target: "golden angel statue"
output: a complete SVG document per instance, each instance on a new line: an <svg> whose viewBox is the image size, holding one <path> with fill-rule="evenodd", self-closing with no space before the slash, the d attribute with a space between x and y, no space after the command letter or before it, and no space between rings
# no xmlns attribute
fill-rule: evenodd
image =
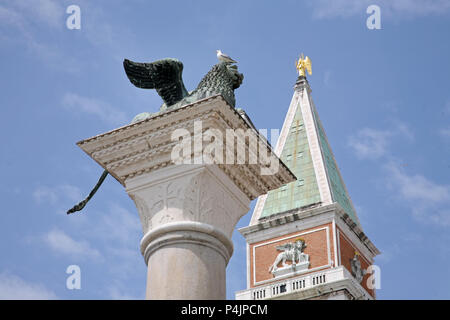
<svg viewBox="0 0 450 320"><path fill-rule="evenodd" d="M296 63L296 68L298 72L300 77L306 77L306 70L311 76L312 72L312 66L311 61L308 56L304 57L303 52L301 56Z"/></svg>

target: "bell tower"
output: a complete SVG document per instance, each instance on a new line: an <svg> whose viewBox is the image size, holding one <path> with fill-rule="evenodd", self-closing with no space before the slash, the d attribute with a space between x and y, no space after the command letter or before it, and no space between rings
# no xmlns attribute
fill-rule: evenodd
<svg viewBox="0 0 450 320"><path fill-rule="evenodd" d="M374 276L378 276L371 273L374 257L380 253L363 232L354 207L345 185L311 96L311 89L306 76L307 71L311 75L311 59L302 57L295 63L299 75L294 87L294 93L276 146L275 152L296 176L297 180L282 186L258 198L251 220L250 225L239 230L247 241L247 289L236 293L236 299L375 299Z"/></svg>

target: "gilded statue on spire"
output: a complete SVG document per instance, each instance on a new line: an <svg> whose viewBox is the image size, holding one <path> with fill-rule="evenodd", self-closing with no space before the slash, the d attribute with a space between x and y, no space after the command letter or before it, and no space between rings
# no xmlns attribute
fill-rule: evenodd
<svg viewBox="0 0 450 320"><path fill-rule="evenodd" d="M303 53L302 53L300 58L296 62L296 68L300 77L306 77L306 70L311 76L312 72L312 68L311 61L308 56L304 57Z"/></svg>

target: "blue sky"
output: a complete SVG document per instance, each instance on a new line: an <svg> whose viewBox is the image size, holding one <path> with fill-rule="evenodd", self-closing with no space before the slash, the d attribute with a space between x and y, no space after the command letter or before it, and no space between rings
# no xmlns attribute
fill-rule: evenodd
<svg viewBox="0 0 450 320"><path fill-rule="evenodd" d="M381 288L377 293L379 299L450 299L450 275L447 271L450 263L450 47L450 1L414 0L369 1L359 0L271 1L173 1L1 0L0 5L0 89L2 152L0 159L0 196L2 207L0 218L0 298L114 299L145 298L146 267L138 249L142 233L135 206L119 183L109 176L84 213L66 216L65 211L85 196L103 170L76 146L75 142L126 124L139 112L156 112L162 102L155 91L137 89L128 82L122 67L122 60L149 61L167 57L179 58L184 64L183 78L187 89L192 90L216 61L215 50L220 49L238 61L239 70L245 75L243 85L236 91L237 107L244 108L258 128L280 128L288 108L296 78L294 61L302 51L313 60L313 75L309 77L313 97L331 145L365 232L383 253L375 261L381 268ZM235 251L227 270L227 298L234 299L234 292L246 287L245 240L236 230L233 237ZM68 290L66 268L74 264L81 266L82 290ZM368 30L366 7L375 3L381 7L381 30ZM81 30L68 30L66 9L71 3L81 7ZM250 213L239 221L238 227L249 225Z"/></svg>

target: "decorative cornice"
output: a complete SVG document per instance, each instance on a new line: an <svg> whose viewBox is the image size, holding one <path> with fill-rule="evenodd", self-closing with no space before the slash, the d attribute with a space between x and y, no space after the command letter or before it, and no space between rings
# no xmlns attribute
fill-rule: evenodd
<svg viewBox="0 0 450 320"><path fill-rule="evenodd" d="M172 132L177 129L187 129L193 137L195 121L201 121L203 132L210 128L217 129L224 133L229 129L235 130L241 129L255 137L259 145L267 148L268 154L277 160L278 170L275 174L265 175L261 173L262 166L259 162L255 164L215 164L232 179L235 184L252 200L258 196L297 179L294 175L282 161L275 156L270 145L264 137L243 118L241 114L228 104L221 95L216 95L179 108L168 109L143 120L87 139L77 143L83 150L120 182L125 187L125 180L169 166L175 165L171 158L171 151L178 142L170 140ZM250 153L249 142L244 140L246 154ZM191 157L195 156L196 149L193 148ZM238 139L246 139L239 135Z"/></svg>
<svg viewBox="0 0 450 320"><path fill-rule="evenodd" d="M257 224L252 225L245 227L239 229L239 232L251 243L263 240L256 236L259 234L266 239L274 236L268 230L290 224L300 220L305 221L309 218L321 219L320 223L332 222L335 218L339 227L348 233L353 234L373 257L381 253L365 234L362 230L360 226L353 221L339 204L336 202L329 205L322 206L321 203L312 205L306 208L299 208L279 213L259 220ZM314 222L317 226L319 222L318 220ZM280 235L278 230L276 234Z"/></svg>

